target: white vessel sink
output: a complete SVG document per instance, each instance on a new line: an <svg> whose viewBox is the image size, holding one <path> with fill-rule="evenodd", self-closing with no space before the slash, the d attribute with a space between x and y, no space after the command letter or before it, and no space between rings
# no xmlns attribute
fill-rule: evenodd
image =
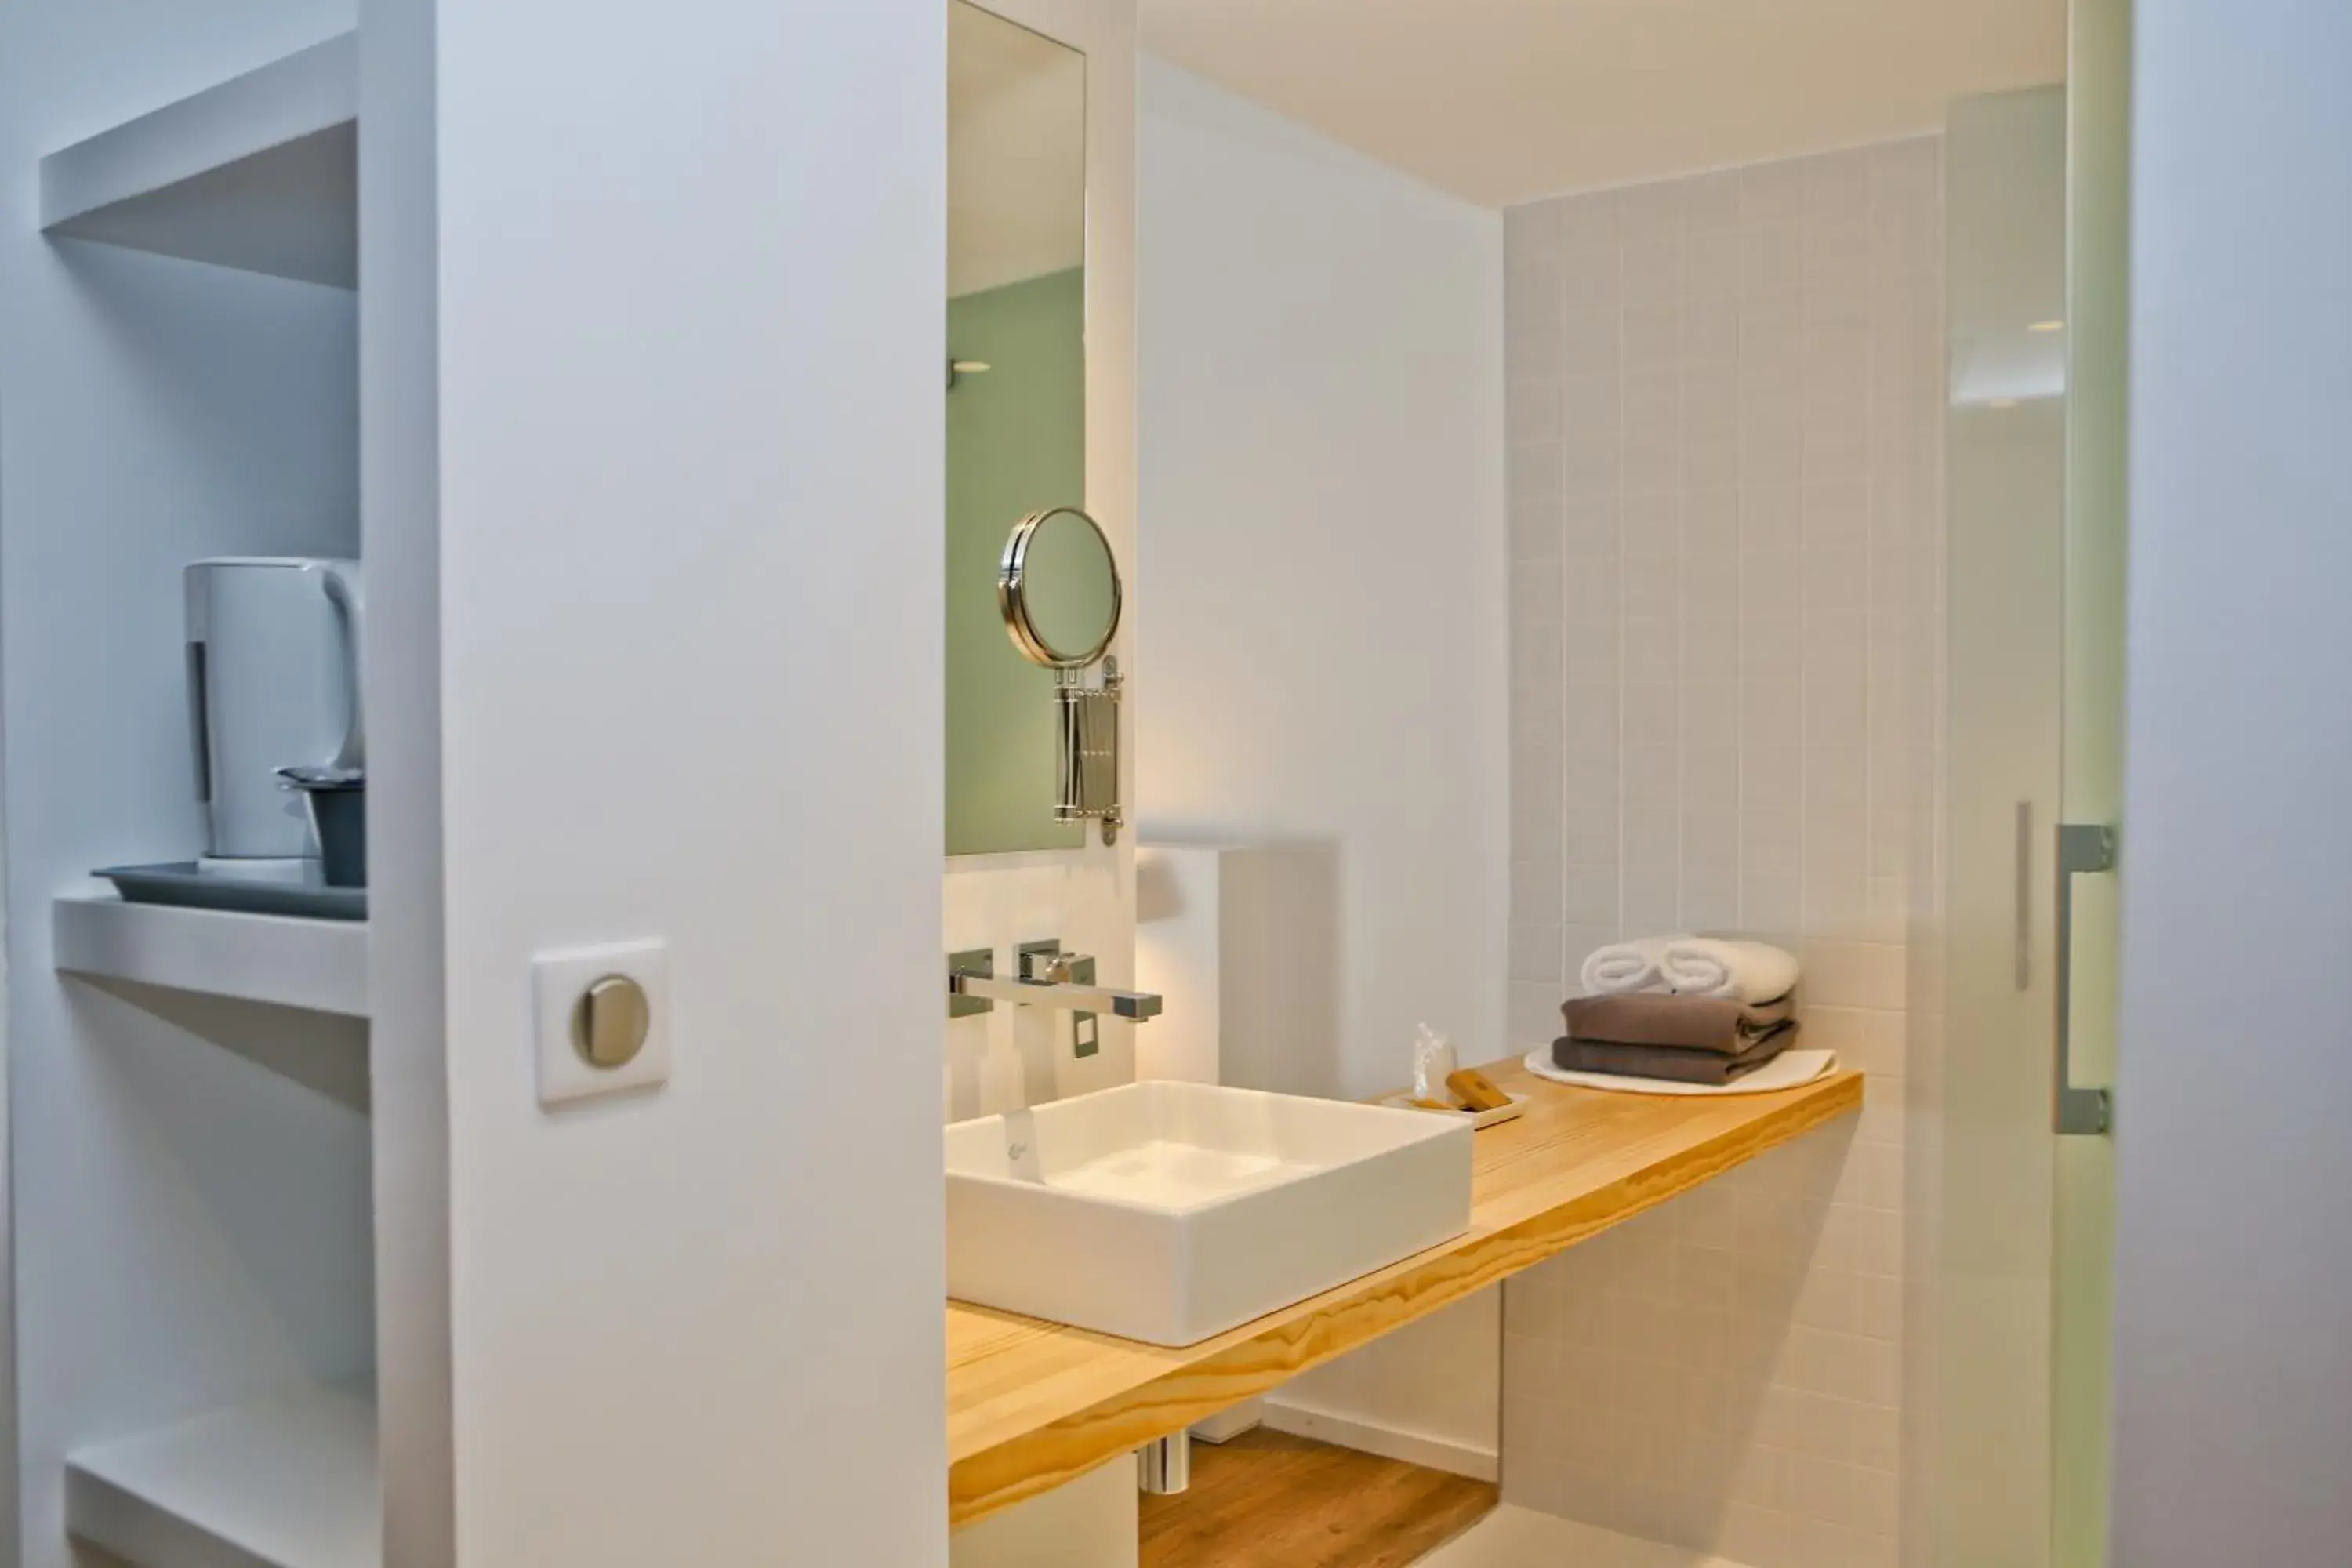
<svg viewBox="0 0 2352 1568"><path fill-rule="evenodd" d="M948 1294L961 1300L1157 1344L1190 1345L1459 1235L1469 1226L1473 1132L1467 1122L1412 1111L1195 1084L1154 1080L947 1126Z"/></svg>

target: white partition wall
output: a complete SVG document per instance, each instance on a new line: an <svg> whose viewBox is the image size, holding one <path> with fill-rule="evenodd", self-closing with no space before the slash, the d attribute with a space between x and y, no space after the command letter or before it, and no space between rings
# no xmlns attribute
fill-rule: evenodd
<svg viewBox="0 0 2352 1568"><path fill-rule="evenodd" d="M1502 498L1501 225L1498 216L1425 186L1167 63L1147 58L1141 78L1142 515L1137 613L1140 679L1151 687L1138 726L1139 821L1153 842L1275 842L1321 854L1332 867L1328 924L1339 942L1331 1038L1299 1043L1286 1089L1363 1095L1397 1083L1420 1018L1454 1033L1469 1060L1502 1055L1507 822L1505 532Z"/></svg>
<svg viewBox="0 0 2352 1568"><path fill-rule="evenodd" d="M941 583L945 33L938 1L703 0L665 12L524 0L438 8L436 67L442 853L457 1555L460 1563L909 1563L943 1557L942 1188L935 1104L940 997ZM530 1047L534 952L643 938L668 944L675 1067L659 1092L549 1114L534 1099Z"/></svg>
<svg viewBox="0 0 2352 1568"><path fill-rule="evenodd" d="M940 1017L940 704L944 30L939 0L694 0L683 10L391 0L243 0L163 9L115 0L25 0L0 24L0 751L5 751L16 1368L8 1563L51 1568L92 1559L68 1533L145 1566L266 1562L298 1568L944 1562ZM362 555L373 886L366 927L126 910L86 881L95 867L191 858L202 846L185 711L181 567L208 554ZM666 947L667 1082L561 1109L541 1103L534 958L554 950L633 940Z"/></svg>
<svg viewBox="0 0 2352 1568"><path fill-rule="evenodd" d="M2113 1562L2137 1568L2341 1561L2352 1526L2342 1458L2352 1435L2352 1340L2345 1332L2352 1251L2342 1192L2352 1169L2352 1072L2335 978L2352 942L2352 759L2343 682L2352 659L2344 435L2352 418L2352 167L2343 152L2352 134L2352 8L2290 0L2140 0L2135 45L2130 587L2120 1089Z"/></svg>

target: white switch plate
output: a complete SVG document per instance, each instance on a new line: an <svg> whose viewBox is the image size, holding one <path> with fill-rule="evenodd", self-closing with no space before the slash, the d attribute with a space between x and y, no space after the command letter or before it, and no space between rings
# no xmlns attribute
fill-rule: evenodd
<svg viewBox="0 0 2352 1568"><path fill-rule="evenodd" d="M672 1024L668 953L666 942L651 940L538 953L533 960L538 1095L541 1106L549 1106L644 1089L667 1081L671 1069ZM627 976L642 986L648 1003L649 1025L646 1041L635 1058L616 1068L592 1066L580 1053L572 1037L572 1015L582 995L596 980L614 975Z"/></svg>

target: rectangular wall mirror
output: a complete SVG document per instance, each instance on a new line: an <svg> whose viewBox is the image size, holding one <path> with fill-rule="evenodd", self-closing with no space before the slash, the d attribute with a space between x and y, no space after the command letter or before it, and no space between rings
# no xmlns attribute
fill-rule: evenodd
<svg viewBox="0 0 2352 1568"><path fill-rule="evenodd" d="M1085 56L961 0L949 0L949 259L946 500L946 845L949 855L1078 847L1087 825L1055 819L1060 755L1055 672L1025 658L1009 636L998 603L998 569L1012 531L1025 515L1085 503Z"/></svg>

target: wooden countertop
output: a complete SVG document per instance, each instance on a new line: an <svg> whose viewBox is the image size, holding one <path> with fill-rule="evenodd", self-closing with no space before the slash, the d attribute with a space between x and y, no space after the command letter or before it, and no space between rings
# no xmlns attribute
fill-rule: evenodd
<svg viewBox="0 0 2352 1568"><path fill-rule="evenodd" d="M1860 1107L1863 1076L1848 1070L1797 1089L1746 1096L1672 1098L1579 1089L1534 1078L1515 1059L1483 1068L1505 1089L1532 1097L1523 1118L1475 1133L1472 1225L1462 1236L1376 1272L1188 1348L1157 1347L950 1300L946 1312L950 1519L957 1528L1054 1488L1538 1263L1625 1219Z"/></svg>

